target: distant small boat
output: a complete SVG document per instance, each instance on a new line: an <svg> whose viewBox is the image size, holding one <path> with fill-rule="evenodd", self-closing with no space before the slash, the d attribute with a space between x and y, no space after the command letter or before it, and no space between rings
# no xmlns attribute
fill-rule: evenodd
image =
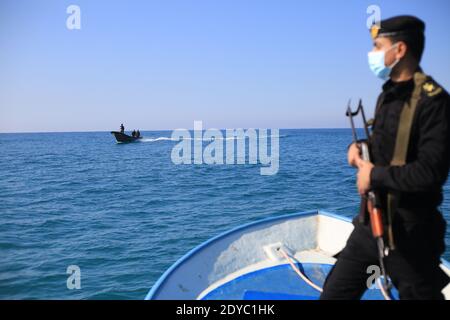
<svg viewBox="0 0 450 320"><path fill-rule="evenodd" d="M320 289L336 260L334 256L344 247L353 227L350 219L322 211L311 211L261 220L241 226L217 236L194 248L169 268L154 285L146 296L147 300L170 300L174 299L191 300L314 300L319 298L320 292L314 286ZM384 299L377 283L365 292L362 299L375 300ZM450 276L450 264L442 259L441 268ZM450 299L450 284L442 291L446 298ZM306 280L301 278L295 273L302 269ZM392 295L398 299L398 293L394 287Z"/></svg>
<svg viewBox="0 0 450 320"><path fill-rule="evenodd" d="M118 143L123 143L134 142L142 138L142 136L138 137L134 137L117 131L111 131L111 134L114 135L115 138Z"/></svg>

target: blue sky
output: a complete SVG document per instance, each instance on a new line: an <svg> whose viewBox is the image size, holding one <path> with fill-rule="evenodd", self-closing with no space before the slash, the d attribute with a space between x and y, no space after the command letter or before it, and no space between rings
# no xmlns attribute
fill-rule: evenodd
<svg viewBox="0 0 450 320"><path fill-rule="evenodd" d="M389 1L343 1L195 0L104 1L100 0L40 1L0 0L0 132L97 131L117 129L122 121L127 127L153 130L192 128L194 120L203 120L203 128L291 128L348 127L348 122L344 115L347 100L362 97L370 116L383 82L372 75L367 65L367 53L372 47L366 24L368 6L374 4L380 6L382 18L400 14L415 14L426 22L426 47L422 64L424 70L446 88L450 88L450 21L448 17L450 2L405 0ZM72 3L81 8L81 30L66 29L67 8Z"/></svg>

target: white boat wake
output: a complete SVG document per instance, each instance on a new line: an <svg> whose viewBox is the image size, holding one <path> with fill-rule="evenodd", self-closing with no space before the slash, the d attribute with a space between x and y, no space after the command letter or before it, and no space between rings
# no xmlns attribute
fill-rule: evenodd
<svg viewBox="0 0 450 320"><path fill-rule="evenodd" d="M174 139L170 137L166 137L162 136L163 137L149 138L144 137L138 141L142 143L149 142L168 141L172 141L177 142L182 140L184 139ZM249 137L242 138L240 137L224 137L220 138L220 137L215 140L231 140L235 139L236 140L241 140ZM215 139L199 138L185 138L185 140L205 141L207 142L212 141ZM265 136L259 137L259 139L276 138L283 138L288 136L286 135L281 135L277 136Z"/></svg>

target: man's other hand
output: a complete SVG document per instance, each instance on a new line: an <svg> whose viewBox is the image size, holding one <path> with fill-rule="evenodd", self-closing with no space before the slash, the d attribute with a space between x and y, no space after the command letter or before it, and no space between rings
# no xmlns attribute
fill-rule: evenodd
<svg viewBox="0 0 450 320"><path fill-rule="evenodd" d="M357 167L357 162L362 160L361 157L360 153L360 149L357 144L358 143L352 143L348 150L348 162L350 166Z"/></svg>
<svg viewBox="0 0 450 320"><path fill-rule="evenodd" d="M358 167L357 180L357 184L358 192L362 195L366 194L369 191L371 182L370 179L371 172L374 166L370 161L365 161L361 159L356 162L356 166Z"/></svg>

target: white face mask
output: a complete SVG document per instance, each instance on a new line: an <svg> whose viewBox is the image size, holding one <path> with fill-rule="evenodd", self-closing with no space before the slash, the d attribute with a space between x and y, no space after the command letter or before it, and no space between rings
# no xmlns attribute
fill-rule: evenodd
<svg viewBox="0 0 450 320"><path fill-rule="evenodd" d="M385 66L385 53L398 46L395 44L388 49L384 51L372 51L368 53L368 60L369 66L373 73L378 77L384 80L388 80L392 70L395 66L400 60L401 59L397 59L394 63L389 66Z"/></svg>

